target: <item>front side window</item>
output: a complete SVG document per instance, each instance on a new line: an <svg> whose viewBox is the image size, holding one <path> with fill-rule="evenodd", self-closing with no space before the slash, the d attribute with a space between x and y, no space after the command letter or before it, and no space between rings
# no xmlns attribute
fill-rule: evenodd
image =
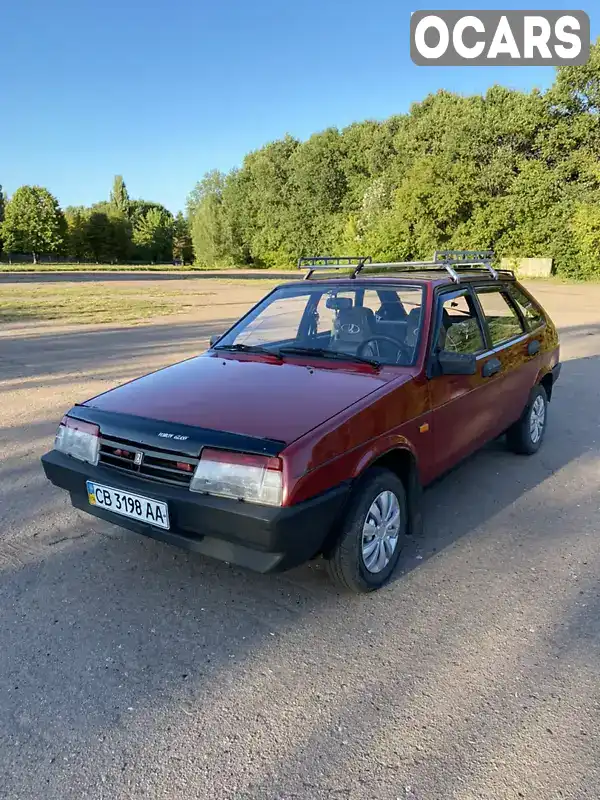
<svg viewBox="0 0 600 800"><path fill-rule="evenodd" d="M465 354L474 354L485 350L485 345L480 323L474 302L466 289L463 293L454 294L447 298L442 295L441 302L441 316L437 341L437 350Z"/></svg>
<svg viewBox="0 0 600 800"><path fill-rule="evenodd" d="M499 289L480 289L476 292L486 320L493 348L521 335L524 331L521 321L516 311L503 291Z"/></svg>
<svg viewBox="0 0 600 800"><path fill-rule="evenodd" d="M423 311L423 289L419 286L395 286L379 285L375 288L367 287L357 280L348 285L338 285L323 281L306 282L306 287L292 286L278 288L219 340L215 348L231 349L260 348L284 355L286 350L305 351L308 356L313 351L319 350L321 357L340 357L343 353L358 360L362 358L384 364L411 365L415 362L422 325Z"/></svg>

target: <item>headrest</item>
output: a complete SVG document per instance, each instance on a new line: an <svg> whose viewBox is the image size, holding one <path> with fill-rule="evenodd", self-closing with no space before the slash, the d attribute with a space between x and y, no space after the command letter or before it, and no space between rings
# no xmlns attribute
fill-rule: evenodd
<svg viewBox="0 0 600 800"><path fill-rule="evenodd" d="M375 317L372 309L361 307L352 307L340 311L335 322L335 337L337 340L350 341L362 341L372 336L375 328Z"/></svg>
<svg viewBox="0 0 600 800"><path fill-rule="evenodd" d="M421 318L421 307L411 309L407 318L407 325L405 341L408 346L413 347L415 346L418 338Z"/></svg>

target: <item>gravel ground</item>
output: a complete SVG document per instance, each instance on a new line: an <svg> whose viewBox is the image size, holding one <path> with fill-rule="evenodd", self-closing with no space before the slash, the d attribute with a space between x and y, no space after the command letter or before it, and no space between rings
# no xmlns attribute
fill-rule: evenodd
<svg viewBox="0 0 600 800"><path fill-rule="evenodd" d="M105 798L366 800L490 800L600 797L600 544L598 539L600 515L600 287L535 284L534 290L561 327L564 367L551 407L551 422L543 449L533 458L516 457L495 442L425 493L426 533L406 553L398 580L374 596L354 598L335 594L317 563L280 576L259 576L176 550L80 514L43 477L38 458L49 447L60 415L74 402L135 375L194 353L265 289L223 287L223 300L179 317L131 328L26 324L0 326L0 797L8 800Z"/></svg>

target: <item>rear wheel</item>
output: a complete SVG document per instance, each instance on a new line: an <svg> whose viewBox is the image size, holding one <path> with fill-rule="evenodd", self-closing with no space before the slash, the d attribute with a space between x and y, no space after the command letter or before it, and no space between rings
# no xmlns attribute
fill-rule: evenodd
<svg viewBox="0 0 600 800"><path fill-rule="evenodd" d="M369 470L358 483L343 521L341 534L327 560L328 573L336 585L343 589L361 593L373 591L387 583L397 566L407 529L407 514L406 493L402 482L395 473L387 469L375 467Z"/></svg>
<svg viewBox="0 0 600 800"><path fill-rule="evenodd" d="M548 413L548 400L546 391L542 385L537 385L532 391L526 408L520 420L507 430L507 442L510 449L519 454L531 455L537 452L542 444L546 429Z"/></svg>

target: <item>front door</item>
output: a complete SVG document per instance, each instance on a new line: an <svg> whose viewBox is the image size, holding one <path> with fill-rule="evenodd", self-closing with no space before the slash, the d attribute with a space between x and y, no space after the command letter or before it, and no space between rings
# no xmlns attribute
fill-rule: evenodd
<svg viewBox="0 0 600 800"><path fill-rule="evenodd" d="M437 355L442 351L475 355L479 358L475 375L441 375L434 372L429 382L435 455L435 475L441 474L477 448L485 440L491 425L488 386L489 379L483 372L487 371L485 354L488 348L477 304L468 287L438 295L434 333L435 340L431 356L431 364L435 367Z"/></svg>

